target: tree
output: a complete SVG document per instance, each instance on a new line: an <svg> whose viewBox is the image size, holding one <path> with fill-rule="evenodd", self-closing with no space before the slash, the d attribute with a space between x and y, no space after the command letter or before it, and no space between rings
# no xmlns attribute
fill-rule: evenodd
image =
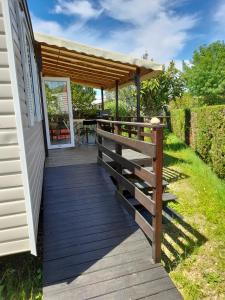
<svg viewBox="0 0 225 300"><path fill-rule="evenodd" d="M160 113L164 104L168 104L173 99L182 97L185 89L185 83L181 72L175 66L174 61L171 61L167 69L164 67L163 71L158 77L148 80L141 82L141 99L142 109L145 115L150 115L148 116L156 115Z"/></svg>
<svg viewBox="0 0 225 300"><path fill-rule="evenodd" d="M57 116L61 113L60 108L57 97L56 96L54 93L53 88L52 90L46 82L45 84L45 90L46 100L47 104L48 116L51 122L53 122Z"/></svg>
<svg viewBox="0 0 225 300"><path fill-rule="evenodd" d="M119 115L124 116L133 116L135 115L136 107L136 102L135 87L134 85L130 85L119 89ZM106 91L105 96L106 94L106 99L105 108L110 109L114 115L116 105L115 96L115 91ZM111 104L106 104L109 102Z"/></svg>
<svg viewBox="0 0 225 300"><path fill-rule="evenodd" d="M72 83L71 84L71 93L73 109L78 112L78 116L81 117L85 117L90 115L95 114L96 111L92 104L92 103L95 99L96 93L93 88L87 87L86 87Z"/></svg>
<svg viewBox="0 0 225 300"><path fill-rule="evenodd" d="M207 46L202 46L194 52L192 60L190 66L184 63L184 77L186 81L189 91L195 96L202 96L205 98L211 98L219 96L225 97L225 46L224 42L217 41Z"/></svg>

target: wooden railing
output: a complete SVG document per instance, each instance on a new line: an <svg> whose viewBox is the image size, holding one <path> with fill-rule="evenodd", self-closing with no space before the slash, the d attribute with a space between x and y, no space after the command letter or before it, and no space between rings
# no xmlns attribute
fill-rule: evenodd
<svg viewBox="0 0 225 300"><path fill-rule="evenodd" d="M127 122L104 120L97 120L97 127L98 162L105 167L105 168L115 180L117 188L116 194L118 198L128 211L134 218L136 222L150 240L152 244L152 257L155 262L160 262L161 256L161 237L162 215L162 205L163 183L162 177L163 159L163 126L159 124L155 125L148 123ZM131 149L148 156L152 163L152 167L146 168L128 159L122 155L122 148ZM149 214L151 218L147 218L141 214L140 207L145 208ZM132 128L131 132L135 137L124 136L124 132L128 130ZM146 134L152 140L149 142L143 141ZM111 149L112 143L116 146L113 150ZM127 192L133 197L126 197ZM134 180L139 179L139 184ZM145 128L148 128L148 132L145 132ZM135 127L135 134L132 132ZM111 143L107 143L108 139ZM140 188L140 183L142 184Z"/></svg>

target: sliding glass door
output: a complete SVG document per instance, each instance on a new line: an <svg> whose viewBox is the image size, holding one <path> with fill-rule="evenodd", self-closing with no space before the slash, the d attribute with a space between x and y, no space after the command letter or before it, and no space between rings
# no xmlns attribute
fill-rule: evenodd
<svg viewBox="0 0 225 300"><path fill-rule="evenodd" d="M43 84L44 103L45 113L46 129L48 145L49 149L72 147L74 146L73 116L72 109L71 95L70 86L70 82L68 78L43 77L42 86Z"/></svg>

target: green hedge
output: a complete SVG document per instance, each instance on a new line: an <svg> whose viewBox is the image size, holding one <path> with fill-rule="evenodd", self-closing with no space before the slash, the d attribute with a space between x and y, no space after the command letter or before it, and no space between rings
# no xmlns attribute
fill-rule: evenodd
<svg viewBox="0 0 225 300"><path fill-rule="evenodd" d="M175 135L180 138L180 140L189 144L189 138L190 120L190 110L188 109L175 109L171 111L170 110L171 120L171 128Z"/></svg>
<svg viewBox="0 0 225 300"><path fill-rule="evenodd" d="M182 110L180 109L171 111L171 123L173 132L183 141L184 141L192 147L200 156L205 162L209 164L218 176L225 179L225 105L217 105L215 106L209 106L198 108L193 108L187 114L187 110Z"/></svg>

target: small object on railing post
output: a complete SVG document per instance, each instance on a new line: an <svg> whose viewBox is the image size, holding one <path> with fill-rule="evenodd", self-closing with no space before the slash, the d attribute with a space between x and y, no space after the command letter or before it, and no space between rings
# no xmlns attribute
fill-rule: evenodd
<svg viewBox="0 0 225 300"><path fill-rule="evenodd" d="M99 146L98 148L98 160L99 158L102 159L103 158L102 151L99 150ZM99 135L97 135L98 143L101 144L102 144L102 137ZM100 122L97 122L97 128L100 129L101 129L101 127Z"/></svg>
<svg viewBox="0 0 225 300"><path fill-rule="evenodd" d="M155 263L161 262L161 246L162 224L162 196L163 190L162 181L163 159L163 127L159 127L156 125L153 129L152 135L153 143L156 144L156 155L153 161L153 170L156 176L156 185L153 189L153 199L155 203L155 216L153 216L152 226L153 226L155 236L152 245L152 256ZM152 118L151 123L154 124L160 123L160 120L157 121L157 118Z"/></svg>

